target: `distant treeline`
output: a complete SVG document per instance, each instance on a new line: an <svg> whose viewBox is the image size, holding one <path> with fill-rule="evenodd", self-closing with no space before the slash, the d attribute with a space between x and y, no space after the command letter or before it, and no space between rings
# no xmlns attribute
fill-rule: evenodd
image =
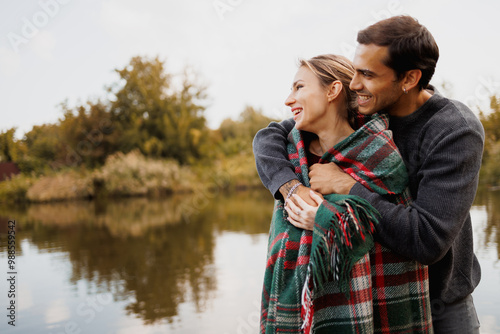
<svg viewBox="0 0 500 334"><path fill-rule="evenodd" d="M273 120L251 106L247 106L236 120L228 118L215 130L208 128L204 114L208 99L205 88L195 74L186 69L182 75L176 76L165 71L165 63L157 58L134 57L126 67L115 70L120 78L105 89L105 98L71 107L65 102L61 103L62 116L55 124L36 125L19 140L15 136L15 127L0 133L0 162L15 162L21 171L21 175L0 183L0 201L45 201L106 196L144 195L191 191L227 187L248 187L261 186L256 170L252 150L252 141L255 133ZM485 129L486 139L480 182L486 185L500 186L500 101L497 95L492 95L489 110L480 110L479 117Z"/></svg>
<svg viewBox="0 0 500 334"><path fill-rule="evenodd" d="M168 162L174 174L180 167L184 174L169 181L184 184L181 189L194 188L204 182L209 185L214 173L227 173L225 183L238 186L251 186L260 184L256 173L251 144L256 132L273 120L251 106L247 106L236 120L225 119L216 130L208 128L204 112L208 103L206 89L195 74L186 69L182 75L175 76L165 71L165 63L157 58L134 57L126 67L115 70L120 78L105 89L105 99L87 102L72 108L65 102L61 103L62 115L56 124L36 125L18 141L15 136L15 128L0 133L0 161L16 163L25 179L16 180L17 185L7 182L0 182L0 200L10 196L22 200L38 180L44 178L47 184L41 188L50 188L52 183L46 179L62 175L88 179L84 188L119 189L121 186L111 186L104 176L107 165L116 165L116 161L129 162L131 171L123 173L122 177L127 178L141 177L139 171L144 170L155 161ZM47 199L72 197L67 194L60 196L34 196L33 199L41 197ZM73 197L96 196L94 189ZM180 188L169 184L167 192ZM185 185L187 179L195 184L189 186ZM161 180L156 181L162 191ZM143 185L147 181L139 180ZM135 188L124 186L120 188Z"/></svg>

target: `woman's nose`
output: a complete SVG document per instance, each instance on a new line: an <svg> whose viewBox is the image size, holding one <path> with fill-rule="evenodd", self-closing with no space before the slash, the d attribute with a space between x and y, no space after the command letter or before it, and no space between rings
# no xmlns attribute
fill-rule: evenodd
<svg viewBox="0 0 500 334"><path fill-rule="evenodd" d="M295 101L294 97L293 96L292 97L293 93L290 93L290 94L285 101L285 105L287 106L291 106Z"/></svg>

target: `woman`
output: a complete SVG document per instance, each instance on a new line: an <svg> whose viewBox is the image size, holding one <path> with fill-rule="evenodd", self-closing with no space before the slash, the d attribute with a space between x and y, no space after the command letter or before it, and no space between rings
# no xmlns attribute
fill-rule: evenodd
<svg viewBox="0 0 500 334"><path fill-rule="evenodd" d="M292 333L370 333L374 332L393 333L432 333L429 301L427 267L400 257L374 242L371 236L378 213L365 201L355 196L330 194L322 198L311 193L318 206L311 206L297 198L298 207L287 198L276 202L270 232L269 245L262 300L261 333L287 332ZM309 186L308 170L312 164L334 162L368 188L399 201L408 201L405 190L407 179L406 169L388 131L387 117L379 115L364 117L357 114L354 105L355 98L348 86L355 71L350 62L342 56L324 55L301 61L292 86L292 91L285 104L291 108L296 125L290 134L288 147L289 159L296 167L296 172L303 185Z"/></svg>

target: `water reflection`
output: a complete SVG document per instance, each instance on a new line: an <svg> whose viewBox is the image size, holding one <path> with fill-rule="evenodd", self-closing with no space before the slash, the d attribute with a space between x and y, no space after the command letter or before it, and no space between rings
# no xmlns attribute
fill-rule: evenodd
<svg viewBox="0 0 500 334"><path fill-rule="evenodd" d="M235 231L247 234L260 234L268 232L272 201L271 196L259 191L217 196L213 199L201 199L195 195L156 200L141 198L125 199L106 202L74 202L33 205L21 208L1 207L2 223L8 219L16 219L18 227L18 256L23 256L22 243L27 240L41 251L67 253L71 268L70 283L74 285L82 279L104 292L111 292L115 301L127 301L126 313L142 319L145 324L154 324L162 320L169 322L178 314L178 305L187 301L193 303L197 312L204 312L208 300L214 298L217 282L214 264L214 250L217 234L226 231ZM6 254L6 239L1 238L0 253Z"/></svg>
<svg viewBox="0 0 500 334"><path fill-rule="evenodd" d="M490 191L486 189L480 189L477 194L475 200L474 205L485 208L487 214L486 219L486 223L484 229L484 239L483 246L486 248L496 248L497 254L497 259L500 259L500 191Z"/></svg>
<svg viewBox="0 0 500 334"><path fill-rule="evenodd" d="M7 218L17 219L17 257L31 260L22 265L22 284L19 305L23 305L21 326L12 333L64 333L67 323L74 320L85 332L112 333L222 333L257 332L261 286L273 199L266 190L209 196L197 194L160 199L133 198L104 202L74 202L43 204L20 207L0 207L0 263L4 264L7 252L6 227ZM479 191L473 209L473 226L484 277L474 295L481 321L491 319L490 332L484 322L483 333L495 333L499 325L496 319L500 318L500 307L497 301L500 291L496 288L500 273L498 258L500 247L500 192ZM100 317L87 324L88 314L78 314L78 310L89 310L89 298L104 298L108 303ZM2 332L5 324L0 322L0 332ZM37 276L30 283L29 276ZM6 301L0 298L0 307ZM25 299L31 295L31 303Z"/></svg>

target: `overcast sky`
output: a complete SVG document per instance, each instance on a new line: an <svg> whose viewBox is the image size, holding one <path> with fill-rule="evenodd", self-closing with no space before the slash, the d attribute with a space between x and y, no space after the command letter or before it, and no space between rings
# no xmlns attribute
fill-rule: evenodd
<svg viewBox="0 0 500 334"><path fill-rule="evenodd" d="M451 95L473 107L479 104L487 106L487 96L500 91L499 1L454 1L352 0L348 1L292 0L141 0L32 0L14 1L0 0L0 75L1 113L0 131L16 127L18 139L34 125L56 122L62 115L60 103L67 100L71 106L93 99L106 97L104 87L118 80L114 69L124 67L133 56L158 56L165 61L167 73L179 74L187 65L199 74L200 81L208 86L209 101L206 116L210 127L217 128L222 120L228 117L237 118L247 104L259 108L268 115L280 119L290 116L283 104L296 70L297 58L307 58L324 53L342 54L352 59L357 31L376 21L393 15L406 14L414 16L432 32L440 48L440 58L432 83L439 86L445 81L451 84Z"/></svg>

